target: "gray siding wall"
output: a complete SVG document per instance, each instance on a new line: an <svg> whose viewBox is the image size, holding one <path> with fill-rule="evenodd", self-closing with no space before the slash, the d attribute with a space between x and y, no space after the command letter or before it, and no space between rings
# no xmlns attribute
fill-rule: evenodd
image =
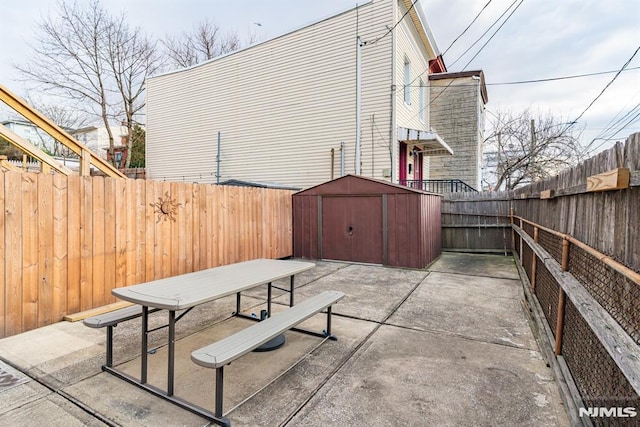
<svg viewBox="0 0 640 427"><path fill-rule="evenodd" d="M454 156L439 156L431 158L430 175L431 179L460 179L469 185L480 190L481 168L484 110L480 93L480 81L469 77L452 79L432 80L430 86L432 103L430 112L431 126L445 141L454 151Z"/></svg>
<svg viewBox="0 0 640 427"><path fill-rule="evenodd" d="M150 78L147 87L147 170L149 179L216 182L217 132L221 131L221 180L234 179L279 183L305 188L331 179L331 148L335 149L334 177L338 177L340 170L340 142L346 142L346 174L355 171L355 107L356 19L359 20L359 33L364 41L381 36L394 22L392 0L377 0L360 7L357 18L355 9L277 38L191 68ZM383 178L383 170L391 167L390 144L397 141L390 131L390 113L392 36L362 48L362 175Z"/></svg>

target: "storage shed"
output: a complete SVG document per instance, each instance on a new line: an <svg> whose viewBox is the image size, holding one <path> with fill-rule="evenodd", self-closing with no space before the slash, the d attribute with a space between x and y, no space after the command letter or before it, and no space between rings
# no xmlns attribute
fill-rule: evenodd
<svg viewBox="0 0 640 427"><path fill-rule="evenodd" d="M441 201L438 195L362 176L348 175L293 194L293 251L295 257L311 259L327 259L379 264L399 267L424 268L438 258L441 252Z"/></svg>

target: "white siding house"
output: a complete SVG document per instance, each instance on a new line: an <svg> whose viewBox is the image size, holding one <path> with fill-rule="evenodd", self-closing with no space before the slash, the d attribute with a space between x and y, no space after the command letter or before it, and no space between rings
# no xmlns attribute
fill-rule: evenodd
<svg viewBox="0 0 640 427"><path fill-rule="evenodd" d="M428 178L428 155L451 155L451 150L429 126L429 67L435 63L444 66L421 9L408 0L375 0L361 6L273 39L192 67L152 77L147 82L147 130L146 165L148 178L205 182L225 181L230 179L279 184L305 188L341 175L341 156L344 156L344 173L355 173L356 127L356 33L361 37L361 171L362 175L395 181Z"/></svg>

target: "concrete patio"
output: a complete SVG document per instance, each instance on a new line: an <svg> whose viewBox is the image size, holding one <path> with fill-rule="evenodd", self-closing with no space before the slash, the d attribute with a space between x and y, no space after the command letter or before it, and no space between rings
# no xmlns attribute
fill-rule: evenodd
<svg viewBox="0 0 640 427"><path fill-rule="evenodd" d="M296 277L296 298L297 302L327 289L342 290L347 296L334 307L333 330L339 341L327 341L295 332L287 332L287 344L279 350L263 353L250 353L230 365L225 372L225 411L233 426L293 426L358 425L446 426L473 425L565 426L570 425L551 370L541 356L522 306L523 292L516 265L510 257L446 253L427 270L398 269L336 262L316 262L317 267ZM208 426L208 421L101 371L105 353L105 333L76 323L63 322L0 340L0 389L0 425L98 426L105 425L142 426ZM176 352L176 395L211 410L214 403L214 372L195 365L188 356L194 350L250 325L252 321L230 316L235 309L235 297L229 297L197 308L178 322ZM139 319L120 324L115 330L115 365L137 377L139 370ZM149 382L161 388L166 385L165 329L152 333ZM258 314L266 297L266 288L243 294L243 312ZM322 331L326 316L317 315L302 326ZM284 308L289 296L277 291L275 310ZM167 317L161 312L152 315L152 323L161 326ZM286 288L287 281L273 285Z"/></svg>

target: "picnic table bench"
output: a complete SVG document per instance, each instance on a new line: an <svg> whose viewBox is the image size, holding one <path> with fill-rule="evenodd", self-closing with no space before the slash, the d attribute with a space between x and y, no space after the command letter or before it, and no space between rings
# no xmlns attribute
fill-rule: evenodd
<svg viewBox="0 0 640 427"><path fill-rule="evenodd" d="M345 295L334 291L326 291L299 304L294 306L294 275L315 267L313 263L299 261L259 259L209 269L111 290L116 297L137 304L133 306L85 319L84 324L93 328L107 327L106 361L102 369L124 380L220 425L228 425L229 421L222 416L222 394L223 372L222 367L285 331L292 329L318 336L336 338L331 336L331 306ZM176 322L196 306L230 295L236 294L236 316L250 317L240 313L241 296L242 292L267 283L267 319L233 335L194 352L191 359L199 365L216 368L216 400L215 413L174 397L175 337ZM141 370L139 379L113 368L113 328L119 323L139 317L142 319L141 344ZM167 363L167 392L147 383L148 357L148 333L164 327L168 328ZM286 277L290 277L289 308L271 318L272 282ZM298 329L296 325L327 308L327 328L323 333ZM167 325L149 331L148 313L166 309L169 315ZM176 311L184 310L177 318Z"/></svg>
<svg viewBox="0 0 640 427"><path fill-rule="evenodd" d="M214 416L219 419L222 425L229 425L228 420L223 417L223 379L224 367L240 357L327 308L327 325L323 335L331 337L331 306L344 297L344 293L336 291L325 291L254 325L216 342L195 351L191 355L192 361L201 366L216 369L215 402L215 409Z"/></svg>

